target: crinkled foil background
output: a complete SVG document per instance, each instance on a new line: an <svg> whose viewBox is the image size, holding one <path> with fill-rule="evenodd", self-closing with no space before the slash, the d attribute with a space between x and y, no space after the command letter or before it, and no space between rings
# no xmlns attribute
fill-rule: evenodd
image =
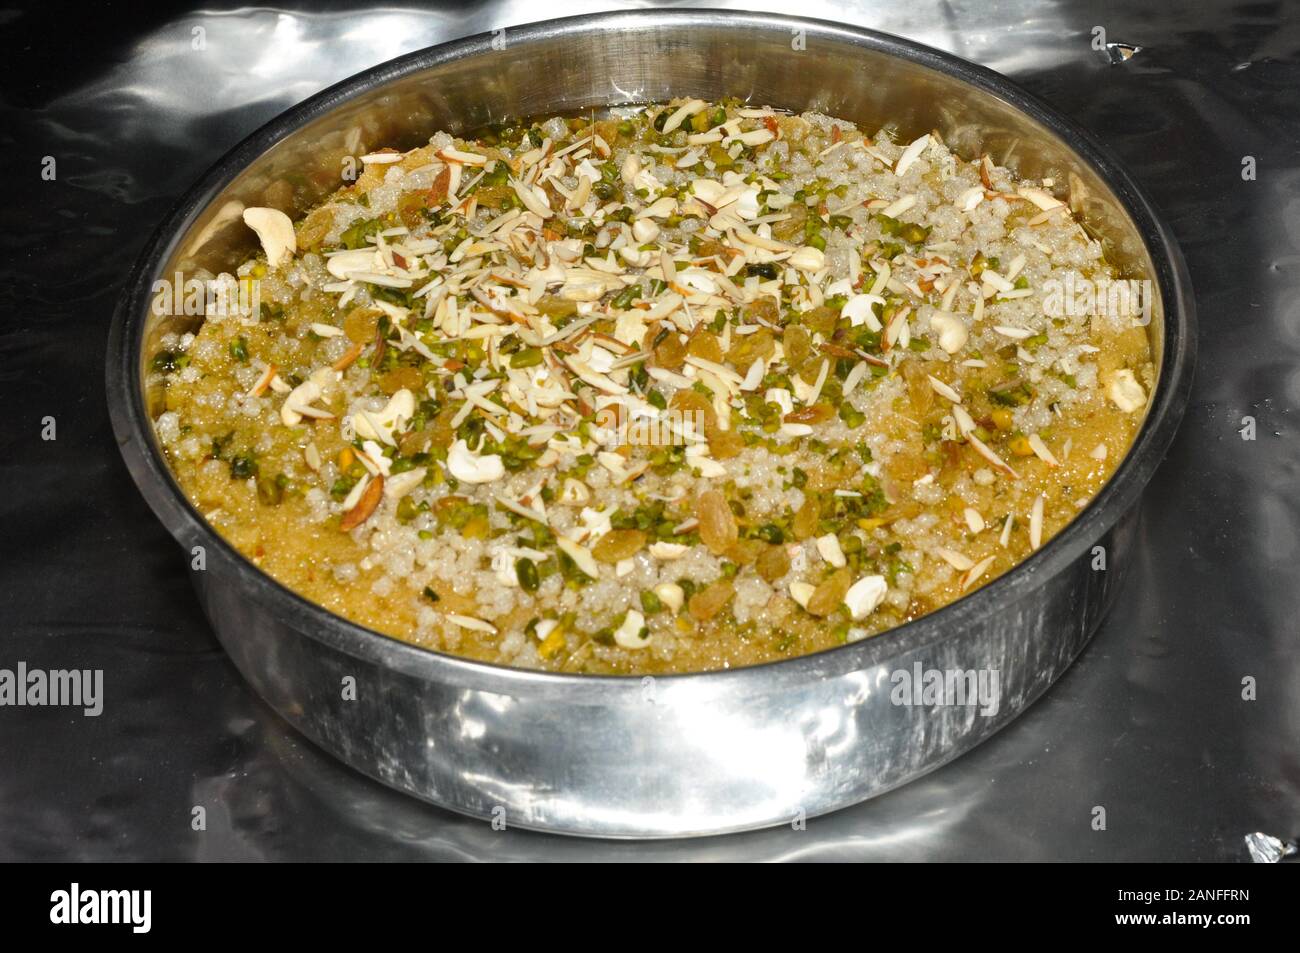
<svg viewBox="0 0 1300 953"><path fill-rule="evenodd" d="M115 451L103 401L103 350L110 315L129 265L169 205L227 148L287 106L348 75L409 50L501 26L621 5L555 1L373 8L330 5L322 13L270 7L232 12L107 5L103 10L0 10L5 55L0 143L6 169L0 263L0 535L0 667L103 668L106 699L100 718L52 708L0 708L0 859L963 859L1246 859L1243 833L1300 834L1300 464L1294 409L1300 395L1300 24L1297 8L1279 3L1157 4L934 0L742 4L870 26L942 48L1007 74L1091 130L1127 163L1166 215L1184 247L1198 295L1202 338L1195 396L1177 441L1145 498L1140 556L1122 601L1078 663L1040 703L990 742L926 778L866 804L791 828L691 842L604 843L493 829L395 794L349 771L296 736L249 692L215 642L192 595L183 555L146 508ZM1142 47L1119 64L1089 46L1096 25L1109 41ZM39 439L44 415L58 419L57 441ZM42 157L57 157L57 180L40 179ZM207 808L207 830L191 830L193 806ZM1245 415L1257 420L1258 440L1240 439ZM1257 180L1242 181L1243 157L1256 158ZM1092 830L1093 807L1106 808L1106 831ZM1258 700L1242 700L1245 677L1257 679ZM207 50L192 49L201 26Z"/></svg>

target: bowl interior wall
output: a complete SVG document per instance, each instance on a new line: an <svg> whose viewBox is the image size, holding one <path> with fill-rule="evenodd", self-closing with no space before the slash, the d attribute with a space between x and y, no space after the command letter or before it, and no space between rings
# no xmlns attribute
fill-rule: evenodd
<svg viewBox="0 0 1300 953"><path fill-rule="evenodd" d="M394 66L371 88L350 96L345 89L317 108L316 115L260 153L238 157L245 167L193 215L155 278L229 271L255 249L252 232L239 219L244 206L275 205L296 217L347 181L345 174L366 151L386 146L404 149L421 145L439 128L458 134L503 121L691 96L707 99L729 97L795 111L816 110L851 121L870 133L887 124L903 142L932 130L967 160L986 154L1026 178L1052 177L1123 277L1154 278L1150 253L1113 190L1072 148L1045 125L988 91L918 60L909 60L855 33L804 32L769 25L651 24L631 17L594 35L577 30L526 28L450 46L421 68ZM144 327L141 374L160 334L194 319L152 314ZM1152 356L1160 361L1163 319L1158 282L1153 282Z"/></svg>

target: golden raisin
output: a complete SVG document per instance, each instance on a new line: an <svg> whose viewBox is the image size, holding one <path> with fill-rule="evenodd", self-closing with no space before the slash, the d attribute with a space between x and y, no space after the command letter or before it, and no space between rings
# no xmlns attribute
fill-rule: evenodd
<svg viewBox="0 0 1300 953"><path fill-rule="evenodd" d="M413 367L403 365L383 374L378 378L378 386L383 393L391 395L402 389L406 389L417 392L423 390L424 382L423 376L419 370Z"/></svg>
<svg viewBox="0 0 1300 953"><path fill-rule="evenodd" d="M728 459L737 456L745 447L744 440L736 430L722 430L717 427L706 427L707 438L711 456L718 460Z"/></svg>
<svg viewBox="0 0 1300 953"><path fill-rule="evenodd" d="M366 344L373 342L376 336L380 312L367 306L360 306L349 312L344 321L343 328L346 335L353 343Z"/></svg>
<svg viewBox="0 0 1300 953"><path fill-rule="evenodd" d="M740 539L729 548L725 554L725 558L742 566L753 565L768 545L759 539Z"/></svg>
<svg viewBox="0 0 1300 953"><path fill-rule="evenodd" d="M686 346L681 342L679 334L672 329L654 349L654 362L656 366L671 370L679 369L683 365L687 353Z"/></svg>
<svg viewBox="0 0 1300 953"><path fill-rule="evenodd" d="M639 529L614 529L604 534L592 547L592 554L599 562L614 563L630 557L644 547L647 535Z"/></svg>
<svg viewBox="0 0 1300 953"><path fill-rule="evenodd" d="M746 372L756 359L767 359L775 351L775 342L771 331L766 328L762 328L751 334L735 336L726 359L742 373Z"/></svg>
<svg viewBox="0 0 1300 953"><path fill-rule="evenodd" d="M326 236L333 226L333 212L331 208L327 207L317 210L309 215L298 225L296 238L298 247L302 249L316 249L324 240Z"/></svg>
<svg viewBox="0 0 1300 953"><path fill-rule="evenodd" d="M686 388L676 390L669 403L669 408L682 414L684 418L683 423L691 425L697 433L702 430L706 435L717 427L717 414L710 399L697 391ZM703 427L698 426L700 419L685 416L692 413L698 413L702 417Z"/></svg>
<svg viewBox="0 0 1300 953"><path fill-rule="evenodd" d="M790 568L790 559L784 545L769 545L758 558L756 564L756 569L760 577L768 583L772 583L786 575Z"/></svg>
<svg viewBox="0 0 1300 953"><path fill-rule="evenodd" d="M885 471L891 478L902 483L910 483L922 477L927 473L929 468L925 459L920 454L899 453L889 458L885 465Z"/></svg>
<svg viewBox="0 0 1300 953"><path fill-rule="evenodd" d="M431 443L432 435L428 430L413 430L403 436L399 443L399 448L401 455L409 457L419 453L427 451Z"/></svg>
<svg viewBox="0 0 1300 953"><path fill-rule="evenodd" d="M535 305L539 312L553 318L571 317L577 313L577 302L566 299L557 295L548 294L541 297Z"/></svg>
<svg viewBox="0 0 1300 953"><path fill-rule="evenodd" d="M722 363L723 355L718 337L710 331L701 331L693 336L688 343L688 353L693 356L716 363Z"/></svg>
<svg viewBox="0 0 1300 953"><path fill-rule="evenodd" d="M712 554L723 555L738 539L738 526L734 515L723 493L717 490L707 490L698 497L696 510L699 521L699 532L701 540Z"/></svg>
<svg viewBox="0 0 1300 953"><path fill-rule="evenodd" d="M835 611L842 602L851 584L851 575L847 567L838 570L818 585L810 597L806 607L810 614L821 617L825 617Z"/></svg>
<svg viewBox="0 0 1300 953"><path fill-rule="evenodd" d="M812 353L811 337L807 329L799 325L793 325L786 328L783 339L783 344L786 361L789 367L796 370L802 367Z"/></svg>
<svg viewBox="0 0 1300 953"><path fill-rule="evenodd" d="M718 241L705 239L699 242L694 252L697 258L708 258L719 257L725 262L730 260L740 253L736 248Z"/></svg>
<svg viewBox="0 0 1300 953"><path fill-rule="evenodd" d="M900 370L906 382L910 401L917 414L923 416L928 413L933 404L934 398L934 392L923 364L913 360L904 360L900 366Z"/></svg>
<svg viewBox="0 0 1300 953"><path fill-rule="evenodd" d="M825 402L798 409L784 416L785 422L801 423L813 425L822 423L832 418L836 414L831 405Z"/></svg>
<svg viewBox="0 0 1300 953"><path fill-rule="evenodd" d="M816 357L806 362L797 372L800 379L810 385L814 385L820 375L822 366L825 362L825 359Z"/></svg>
<svg viewBox="0 0 1300 953"><path fill-rule="evenodd" d="M803 236L807 214L807 207L802 202L796 202L787 207L786 212L790 217L781 221L772 223L771 229L773 238L779 241L795 241Z"/></svg>
<svg viewBox="0 0 1300 953"><path fill-rule="evenodd" d="M777 324L779 319L779 309L775 300L765 296L746 305L743 312L748 318L750 323L757 323L765 321L769 324Z"/></svg>
<svg viewBox="0 0 1300 953"><path fill-rule="evenodd" d="M713 618L728 604L735 594L735 590L731 581L727 579L720 579L692 596L688 604L688 610L691 616L698 621L706 621Z"/></svg>
<svg viewBox="0 0 1300 953"><path fill-rule="evenodd" d="M837 310L825 305L821 305L805 313L801 318L804 325L812 332L817 332L829 339L834 332L840 316Z"/></svg>
<svg viewBox="0 0 1300 953"><path fill-rule="evenodd" d="M412 229L425 220L424 212L431 207L427 193L423 192L406 192L398 199L396 211L402 223Z"/></svg>
<svg viewBox="0 0 1300 953"><path fill-rule="evenodd" d="M817 502L813 497L809 496L795 514L792 524L792 530L794 537L798 540L805 540L815 535L820 516L820 508Z"/></svg>

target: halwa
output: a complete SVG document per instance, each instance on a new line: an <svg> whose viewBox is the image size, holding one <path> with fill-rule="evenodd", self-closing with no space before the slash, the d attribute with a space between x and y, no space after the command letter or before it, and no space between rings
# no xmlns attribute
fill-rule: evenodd
<svg viewBox="0 0 1300 953"><path fill-rule="evenodd" d="M210 285L256 292L256 306L208 316L194 332L169 334L152 360L151 383L164 389L155 430L182 489L213 527L268 574L335 613L420 646L503 664L569 672L648 673L718 669L792 656L871 636L937 609L1010 569L1061 530L1107 481L1137 433L1155 373L1141 321L1044 307L1054 281L1104 282L1117 275L1049 181L1021 181L986 157L966 162L932 134L905 143L817 113L793 115L733 102L682 101L495 127L465 139L438 133L422 148L362 155L360 175L296 223L272 206L243 212L264 251Z"/></svg>

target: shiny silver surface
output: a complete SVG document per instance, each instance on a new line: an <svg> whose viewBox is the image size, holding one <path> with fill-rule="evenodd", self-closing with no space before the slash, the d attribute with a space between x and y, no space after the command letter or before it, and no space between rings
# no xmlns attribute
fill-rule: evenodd
<svg viewBox="0 0 1300 953"><path fill-rule="evenodd" d="M1198 370L1185 422L1140 503L1141 519L1124 589L1078 661L1030 710L973 751L896 790L808 823L720 837L647 842L581 839L505 829L434 807L369 780L310 743L256 697L214 637L190 586L189 561L144 502L122 463L107 418L102 382L107 325L137 255L171 206L221 153L286 108L338 80L404 52L545 15L538 5L498 0L469 4L333 4L323 12L264 5L225 12L203 5L81 8L77 30L67 30L66 11L40 4L0 22L11 70L0 110L16 177L4 210L15 243L0 260L7 305L0 312L3 483L0 511L11 547L0 547L0 663L102 669L106 699L98 719L51 709L0 709L0 858L54 860L1249 860L1241 835L1258 830L1293 838L1300 828L1300 657L1297 651L1300 447L1293 422L1300 397L1296 213L1300 20L1293 4L1076 2L803 1L799 12L896 33L1001 71L1085 127L1119 155L1163 212L1185 253L1200 307ZM1095 26L1143 50L1119 67L1088 45ZM554 0L551 15L638 4L613 0ZM46 154L59 158L58 182L37 184L35 161ZM710 5L792 10L780 0L712 0ZM37 440L35 424L48 414L59 420L58 442ZM1258 420L1259 440L1241 441L1242 416ZM1258 160L1257 180L1239 178L1245 154ZM1243 701L1241 680L1258 679L1257 700ZM1107 809L1108 830L1091 827L1096 806ZM192 49L194 28L206 30L207 51ZM205 830L192 829L193 808L206 809Z"/></svg>
<svg viewBox="0 0 1300 953"><path fill-rule="evenodd" d="M1173 436L1190 388L1194 321L1187 275L1174 242L1132 180L1085 133L987 70L891 37L827 23L721 12L660 12L598 16L511 29L502 45L485 35L404 57L309 99L252 136L217 165L162 225L130 280L109 345L109 409L123 455L151 507L184 548L205 547L208 566L193 577L206 613L225 649L260 695L302 733L349 764L386 784L452 809L515 827L610 837L679 837L801 821L875 796L929 771L985 740L1043 693L1079 653L1113 600L1134 554L1133 507ZM149 288L159 275L227 267L247 249L237 213L290 173L333 189L343 151L417 143L438 127L464 130L505 118L675 97L734 95L790 109L819 108L871 127L892 120L905 138L933 128L969 157L985 151L1024 174L1071 182L1070 200L1126 274L1156 281L1162 302L1151 336L1161 375L1135 448L1100 496L1056 539L1017 570L948 608L880 637L809 657L745 670L651 679L562 676L502 669L431 653L360 629L289 593L245 561L209 530L175 488L153 444L141 386L142 358L162 324L148 315ZM999 673L1002 694L995 715L971 708L896 705L891 699L891 674L916 668ZM1098 543L1107 551L1106 571L1090 566ZM356 680L356 700L341 697L348 676Z"/></svg>

